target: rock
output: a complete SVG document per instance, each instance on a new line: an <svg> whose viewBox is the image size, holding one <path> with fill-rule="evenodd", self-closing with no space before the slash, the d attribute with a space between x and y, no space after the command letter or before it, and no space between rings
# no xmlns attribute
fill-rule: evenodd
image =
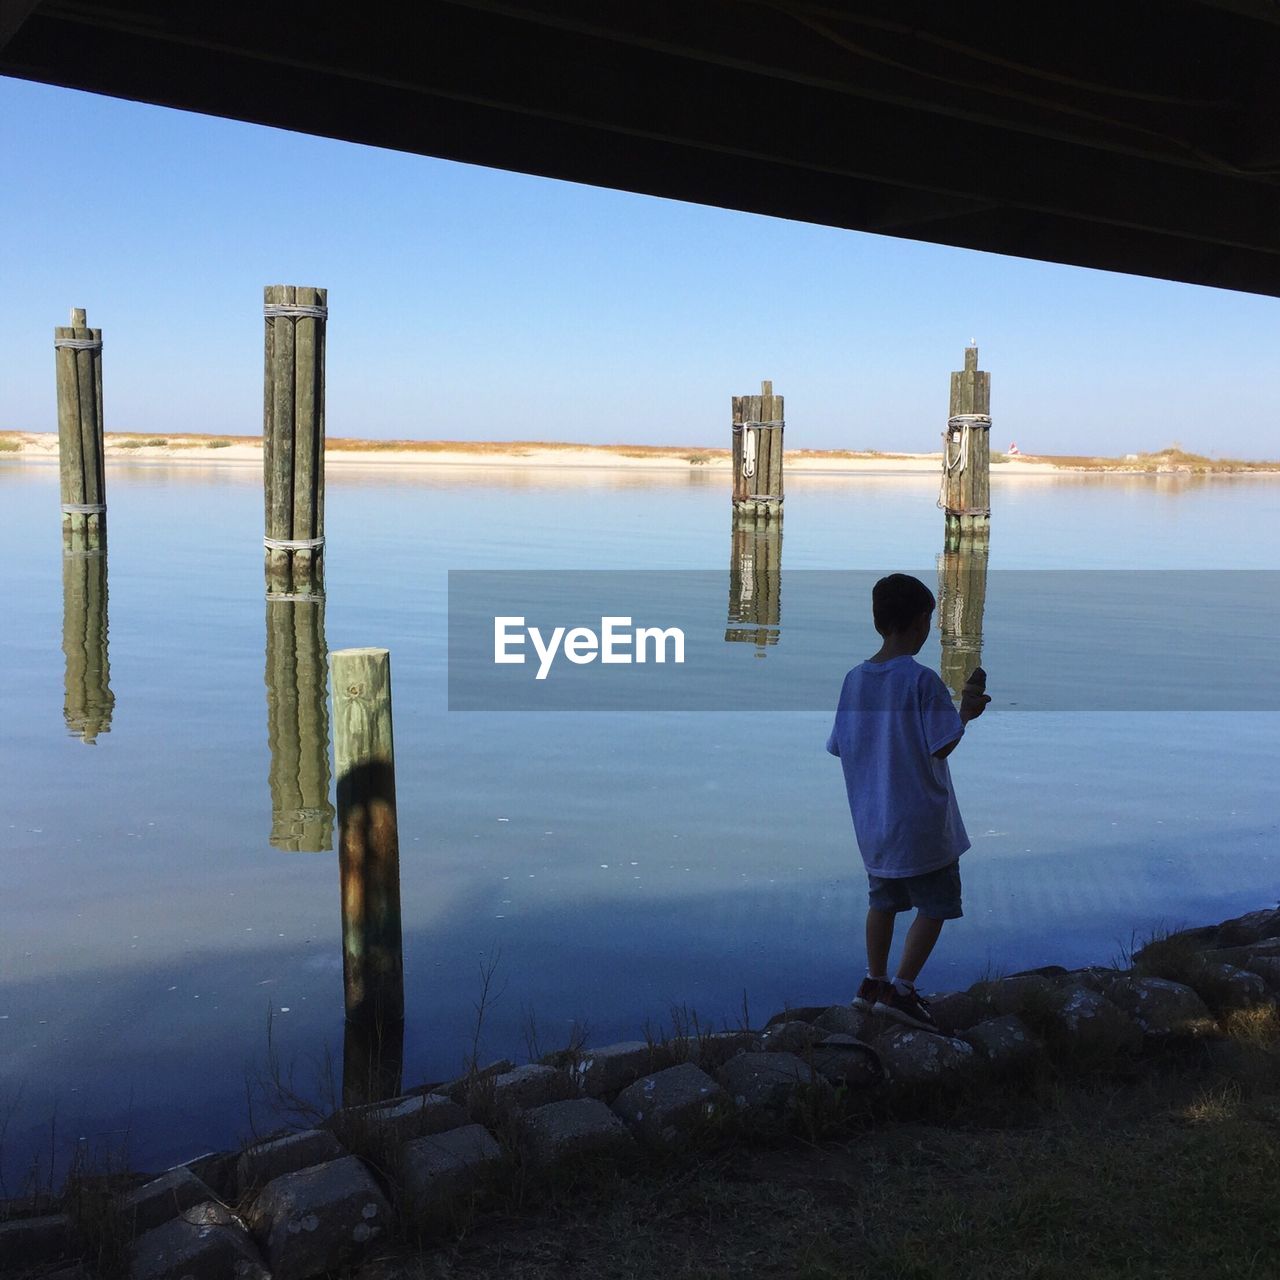
<svg viewBox="0 0 1280 1280"><path fill-rule="evenodd" d="M1089 1056L1109 1057L1137 1052L1141 1048L1143 1033L1139 1026L1115 1005L1098 993L1082 985L1062 988L1051 1015L1051 1023L1058 1035L1077 1052Z"/></svg>
<svg viewBox="0 0 1280 1280"><path fill-rule="evenodd" d="M876 1038L872 1046L878 1055L890 1083L897 1085L945 1082L977 1061L975 1048L963 1040L897 1024Z"/></svg>
<svg viewBox="0 0 1280 1280"><path fill-rule="evenodd" d="M826 1080L794 1054L783 1052L753 1052L739 1055L729 1060L720 1070L720 1080L737 1106L749 1110L785 1108L803 1087L817 1085L827 1088Z"/></svg>
<svg viewBox="0 0 1280 1280"><path fill-rule="evenodd" d="M942 1035L953 1035L976 1025L990 1016L990 1009L968 992L954 992L927 996L930 1011Z"/></svg>
<svg viewBox="0 0 1280 1280"><path fill-rule="evenodd" d="M532 1063L492 1078L491 1086L482 1086L479 1096L483 1098L486 1087L491 1087L493 1103L503 1111L523 1110L576 1096L576 1088L569 1072L565 1069Z"/></svg>
<svg viewBox="0 0 1280 1280"><path fill-rule="evenodd" d="M1217 1029L1211 1013L1198 994L1186 985L1159 978L1127 975L1110 982L1106 997L1135 1021L1148 1038L1158 1039L1215 1034Z"/></svg>
<svg viewBox="0 0 1280 1280"><path fill-rule="evenodd" d="M442 1094L424 1093L341 1110L327 1124L348 1148L367 1146L371 1138L375 1144L398 1147L411 1140L462 1126L470 1123L470 1117L464 1107Z"/></svg>
<svg viewBox="0 0 1280 1280"><path fill-rule="evenodd" d="M1214 949L1202 953L1207 961L1215 963L1223 962L1244 967L1244 961L1254 958L1265 957L1280 958L1280 938L1269 938L1250 944Z"/></svg>
<svg viewBox="0 0 1280 1280"><path fill-rule="evenodd" d="M639 1040L618 1043L587 1051L578 1066L577 1075L578 1084L584 1093L595 1098L611 1096L644 1075L671 1065L676 1055L671 1047ZM696 1045L697 1039L690 1036L689 1041Z"/></svg>
<svg viewBox="0 0 1280 1280"><path fill-rule="evenodd" d="M1246 1009L1268 1002L1269 996L1266 981L1257 973L1228 964L1206 964L1205 975L1210 978L1222 993L1221 1006L1227 1009Z"/></svg>
<svg viewBox="0 0 1280 1280"><path fill-rule="evenodd" d="M428 1210L439 1207L458 1195L470 1192L481 1182L486 1174L500 1165L503 1159L502 1149L490 1133L481 1125L472 1124L436 1135L421 1138L407 1143L402 1152L405 1188L409 1203L417 1210Z"/></svg>
<svg viewBox="0 0 1280 1280"><path fill-rule="evenodd" d="M1077 985L1084 986L1106 997L1112 984L1118 979L1127 975L1116 969L1097 966L1092 966L1073 971L1067 975L1067 980L1060 984L1064 986Z"/></svg>
<svg viewBox="0 0 1280 1280"><path fill-rule="evenodd" d="M968 992L980 1001L984 1001L998 1015L1017 1014L1022 1013L1028 1003L1050 1003L1056 988L1054 982L1039 973L1018 976L977 983Z"/></svg>
<svg viewBox="0 0 1280 1280"><path fill-rule="evenodd" d="M867 1031L873 1020L872 1015L868 1012L845 1005L830 1006L814 1021L817 1027L827 1032L851 1036L860 1039L867 1039Z"/></svg>
<svg viewBox="0 0 1280 1280"><path fill-rule="evenodd" d="M984 1021L966 1030L960 1037L974 1047L984 1060L997 1070L1011 1069L1035 1060L1043 1051L1043 1044L1016 1015L1009 1014Z"/></svg>
<svg viewBox="0 0 1280 1280"><path fill-rule="evenodd" d="M1070 976L1070 971L1060 965L1053 964L1016 972L1008 977L1019 978L1030 976L1041 976L1054 981Z"/></svg>
<svg viewBox="0 0 1280 1280"><path fill-rule="evenodd" d="M827 1033L824 1029L808 1022L798 1020L776 1023L766 1028L761 1040L761 1048L768 1052L785 1052L799 1054L806 1052L815 1042L823 1038Z"/></svg>
<svg viewBox="0 0 1280 1280"><path fill-rule="evenodd" d="M225 1209L211 1205L208 1215L203 1213L204 1206L195 1206L183 1215L145 1233L134 1242L131 1260L130 1280L272 1280L258 1249L240 1224Z"/></svg>
<svg viewBox="0 0 1280 1280"><path fill-rule="evenodd" d="M1262 978L1271 992L1280 994L1280 955L1259 955L1239 962L1239 967L1256 974Z"/></svg>
<svg viewBox="0 0 1280 1280"><path fill-rule="evenodd" d="M294 1133L278 1139L257 1144L246 1149L237 1162L236 1176L237 1186L241 1196L285 1174L337 1159L345 1153L335 1136L326 1130L316 1129Z"/></svg>
<svg viewBox="0 0 1280 1280"><path fill-rule="evenodd" d="M833 1085L841 1085L851 1089L871 1087L884 1081L884 1071L878 1055L872 1047L852 1036L833 1033L812 1050L812 1065L819 1074Z"/></svg>
<svg viewBox="0 0 1280 1280"><path fill-rule="evenodd" d="M515 1069L515 1064L509 1059L500 1059L477 1069L449 1082L417 1091L438 1093L449 1097L455 1102L465 1105L468 1099L468 1094L481 1082L488 1078L504 1074Z"/></svg>
<svg viewBox="0 0 1280 1280"><path fill-rule="evenodd" d="M778 1012L767 1021L764 1029L766 1033L776 1025L793 1021L811 1023L815 1021L827 1010L828 1006L804 1006L795 1008L788 1008Z"/></svg>
<svg viewBox="0 0 1280 1280"><path fill-rule="evenodd" d="M689 1056L690 1061L696 1060L703 1071L717 1071L730 1059L742 1053L755 1053L760 1047L759 1033L741 1030L734 1032L708 1032L697 1038L695 1050Z"/></svg>
<svg viewBox="0 0 1280 1280"><path fill-rule="evenodd" d="M363 1253L371 1241L386 1233L393 1217L388 1202L362 1162L352 1155L277 1177L266 1186L253 1205L252 1221L263 1248L273 1280L304 1280L342 1267Z"/></svg>
<svg viewBox="0 0 1280 1280"><path fill-rule="evenodd" d="M178 1216L183 1210L212 1199L213 1194L209 1187L183 1165L169 1171L162 1176L120 1197L116 1202L117 1210L135 1235L146 1232Z"/></svg>
<svg viewBox="0 0 1280 1280"><path fill-rule="evenodd" d="M718 1101L725 1096L722 1087L701 1069L692 1063L683 1063L642 1078L623 1090L614 1101L613 1111L642 1138L657 1145L670 1145L685 1137L712 1114Z"/></svg>
<svg viewBox="0 0 1280 1280"><path fill-rule="evenodd" d="M551 1103L525 1112L522 1118L522 1136L532 1164L544 1168L566 1160L592 1155L620 1153L632 1147L633 1139L626 1127L605 1103L591 1097Z"/></svg>
<svg viewBox="0 0 1280 1280"><path fill-rule="evenodd" d="M61 1260L78 1253L77 1241L67 1214L50 1214L0 1222L0 1273L23 1272Z"/></svg>
<svg viewBox="0 0 1280 1280"><path fill-rule="evenodd" d="M1272 938L1280 938L1280 907L1252 912L1224 922L1218 926L1215 936L1215 945L1219 947L1230 947L1253 943Z"/></svg>

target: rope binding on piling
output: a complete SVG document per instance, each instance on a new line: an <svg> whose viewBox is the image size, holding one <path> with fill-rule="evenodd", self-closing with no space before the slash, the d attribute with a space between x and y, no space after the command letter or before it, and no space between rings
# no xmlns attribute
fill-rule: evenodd
<svg viewBox="0 0 1280 1280"><path fill-rule="evenodd" d="M327 305L267 303L264 307L264 317L269 319L278 317L327 319L328 311Z"/></svg>
<svg viewBox="0 0 1280 1280"><path fill-rule="evenodd" d="M946 504L947 479L955 472L963 472L968 462L970 435L973 430L989 430L992 424L990 416L981 414L959 414L950 417L943 435L943 470L938 498L936 504L939 509L950 510ZM952 455L952 441L957 440L956 454ZM960 512L954 510L951 514L977 514L970 511Z"/></svg>
<svg viewBox="0 0 1280 1280"><path fill-rule="evenodd" d="M103 345L102 339L80 338L54 338L54 349L89 350L101 350Z"/></svg>
<svg viewBox="0 0 1280 1280"><path fill-rule="evenodd" d="M283 539L264 536L263 542L266 549L273 550L309 550L318 549L324 546L325 539L321 537L306 539Z"/></svg>
<svg viewBox="0 0 1280 1280"><path fill-rule="evenodd" d="M102 514L106 512L106 504L96 503L62 503L61 508L62 514Z"/></svg>

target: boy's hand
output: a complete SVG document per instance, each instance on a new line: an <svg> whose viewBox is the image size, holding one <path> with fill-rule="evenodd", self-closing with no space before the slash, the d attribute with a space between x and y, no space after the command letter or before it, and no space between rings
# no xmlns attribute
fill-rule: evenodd
<svg viewBox="0 0 1280 1280"><path fill-rule="evenodd" d="M959 713L963 723L978 718L992 699L985 693L986 683L986 672L979 665L970 675L962 691Z"/></svg>

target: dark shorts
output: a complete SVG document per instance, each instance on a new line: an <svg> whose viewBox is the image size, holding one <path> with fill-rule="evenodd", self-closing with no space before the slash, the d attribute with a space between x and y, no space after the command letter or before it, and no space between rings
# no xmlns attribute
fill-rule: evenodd
<svg viewBox="0 0 1280 1280"><path fill-rule="evenodd" d="M869 905L875 909L894 913L916 908L927 918L944 920L959 918L963 915L961 903L961 885L958 859L952 863L928 873L900 878L887 878L869 875Z"/></svg>

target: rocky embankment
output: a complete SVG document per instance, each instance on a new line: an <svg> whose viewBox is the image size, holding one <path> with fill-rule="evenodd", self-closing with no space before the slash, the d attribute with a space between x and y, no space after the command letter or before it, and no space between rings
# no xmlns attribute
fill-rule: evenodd
<svg viewBox="0 0 1280 1280"><path fill-rule="evenodd" d="M398 1242L415 1245L448 1228L459 1203L480 1204L517 1178L545 1176L583 1158L625 1161L646 1147L678 1148L762 1130L772 1134L856 1109L862 1115L887 1114L893 1102L956 1089L1007 1088L1020 1074L1047 1068L1081 1074L1136 1063L1199 1043L1207 1054L1231 1051L1223 1026L1235 1013L1280 1002L1280 907L1159 939L1135 954L1131 968L1041 968L932 998L939 1033L919 1031L842 1005L782 1010L760 1030L732 1030L562 1052L528 1065L497 1062L451 1082L423 1086L398 1098L337 1112L315 1128L278 1135L244 1150L205 1157L160 1175L84 1179L57 1197L37 1197L0 1203L0 1273L75 1280L128 1274L136 1280L302 1280L321 1276Z"/></svg>

